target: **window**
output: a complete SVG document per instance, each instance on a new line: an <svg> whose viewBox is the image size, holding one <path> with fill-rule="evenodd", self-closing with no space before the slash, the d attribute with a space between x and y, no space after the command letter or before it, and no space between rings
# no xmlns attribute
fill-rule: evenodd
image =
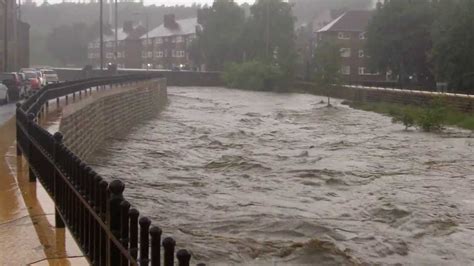
<svg viewBox="0 0 474 266"><path fill-rule="evenodd" d="M351 71L350 66L342 66L341 69L341 73L344 75L350 75Z"/></svg>
<svg viewBox="0 0 474 266"><path fill-rule="evenodd" d="M153 44L153 39L148 39L148 44L151 45Z"/></svg>
<svg viewBox="0 0 474 266"><path fill-rule="evenodd" d="M142 54L142 58L147 58L147 53L144 51L142 51L141 54Z"/></svg>
<svg viewBox="0 0 474 266"><path fill-rule="evenodd" d="M171 37L171 41L172 43L176 43L176 37Z"/></svg>
<svg viewBox="0 0 474 266"><path fill-rule="evenodd" d="M370 72L367 68L363 67L359 67L358 70L359 75L379 75L379 73L377 72Z"/></svg>
<svg viewBox="0 0 474 266"><path fill-rule="evenodd" d="M163 40L162 38L156 38L156 42L154 43L158 44L162 44Z"/></svg>
<svg viewBox="0 0 474 266"><path fill-rule="evenodd" d="M154 54L155 58L159 58L163 57L163 52L161 51L155 51Z"/></svg>
<svg viewBox="0 0 474 266"><path fill-rule="evenodd" d="M168 42L169 40L169 38L165 37L164 40L164 42Z"/></svg>
<svg viewBox="0 0 474 266"><path fill-rule="evenodd" d="M350 34L343 32L339 32L338 35L338 39L347 40L351 39L350 38Z"/></svg>
<svg viewBox="0 0 474 266"><path fill-rule="evenodd" d="M364 56L364 50L359 50L358 52L359 58L364 58L365 54Z"/></svg>
<svg viewBox="0 0 474 266"><path fill-rule="evenodd" d="M363 32L359 34L359 39L361 40L365 40L366 38L366 32Z"/></svg>
<svg viewBox="0 0 474 266"><path fill-rule="evenodd" d="M145 38L143 41L142 39L142 44L145 45L147 45L147 40Z"/></svg>
<svg viewBox="0 0 474 266"><path fill-rule="evenodd" d="M114 53L107 53L106 56L107 59L112 59L114 57L113 54Z"/></svg>
<svg viewBox="0 0 474 266"><path fill-rule="evenodd" d="M106 47L109 48L113 47L113 43L111 42L106 42Z"/></svg>
<svg viewBox="0 0 474 266"><path fill-rule="evenodd" d="M176 38L176 42L179 43L183 42L183 37L181 36L179 36Z"/></svg>
<svg viewBox="0 0 474 266"><path fill-rule="evenodd" d="M153 53L154 52L150 51L148 53L148 58L152 58L153 57Z"/></svg>
<svg viewBox="0 0 474 266"><path fill-rule="evenodd" d="M124 58L125 56L125 52L118 52L118 58Z"/></svg>
<svg viewBox="0 0 474 266"><path fill-rule="evenodd" d="M155 67L158 69L163 69L163 65L160 64Z"/></svg>
<svg viewBox="0 0 474 266"><path fill-rule="evenodd" d="M341 48L340 51L341 57L345 57L346 58L351 57L351 49L349 48Z"/></svg>
<svg viewBox="0 0 474 266"><path fill-rule="evenodd" d="M164 57L168 57L168 50L164 50Z"/></svg>
<svg viewBox="0 0 474 266"><path fill-rule="evenodd" d="M185 51L176 51L175 53L175 57L185 57Z"/></svg>
<svg viewBox="0 0 474 266"><path fill-rule="evenodd" d="M100 43L96 42L98 43L95 43L95 48L100 48Z"/></svg>

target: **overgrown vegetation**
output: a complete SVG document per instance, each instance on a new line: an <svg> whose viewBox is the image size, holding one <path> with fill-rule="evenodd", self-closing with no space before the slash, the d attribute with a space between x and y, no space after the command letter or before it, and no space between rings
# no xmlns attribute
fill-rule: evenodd
<svg viewBox="0 0 474 266"><path fill-rule="evenodd" d="M474 130L474 116L471 114L463 113L446 107L441 100L435 100L428 106L424 107L409 105L404 105L388 103L374 103L362 102L352 103L351 106L355 108L385 114L392 117L392 122L402 124L407 128L415 127L427 132L442 130L446 125L455 126L466 129Z"/></svg>
<svg viewBox="0 0 474 266"><path fill-rule="evenodd" d="M272 90L277 89L284 80L284 76L280 68L274 65L268 64L258 61L250 61L243 63L231 63L226 66L223 75L223 79L228 87L252 90Z"/></svg>

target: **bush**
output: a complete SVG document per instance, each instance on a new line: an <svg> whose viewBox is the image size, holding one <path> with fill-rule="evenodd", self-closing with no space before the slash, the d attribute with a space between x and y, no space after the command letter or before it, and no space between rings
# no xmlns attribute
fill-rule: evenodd
<svg viewBox="0 0 474 266"><path fill-rule="evenodd" d="M416 122L416 113L412 110L407 107L400 112L400 113L390 110L389 113L392 117L393 115L392 122L395 123L401 123L405 126L405 130L407 130L411 127L415 126Z"/></svg>
<svg viewBox="0 0 474 266"><path fill-rule="evenodd" d="M228 64L225 68L222 78L228 87L251 90L274 90L278 84L282 83L284 77L279 67L258 61L249 61L241 64L235 63Z"/></svg>
<svg viewBox="0 0 474 266"><path fill-rule="evenodd" d="M446 117L445 114L446 111L444 107L439 103L433 103L432 105L422 111L416 122L417 122L418 127L427 132L429 132L435 130L442 130L445 124Z"/></svg>

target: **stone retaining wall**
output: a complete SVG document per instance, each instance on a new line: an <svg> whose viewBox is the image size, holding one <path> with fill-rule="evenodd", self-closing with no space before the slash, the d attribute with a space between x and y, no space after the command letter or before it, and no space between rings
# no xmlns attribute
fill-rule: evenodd
<svg viewBox="0 0 474 266"><path fill-rule="evenodd" d="M434 99L441 99L445 104L453 109L467 113L474 113L474 97L465 95L461 95L434 93L422 91L398 90L379 88L380 89L365 87L349 87L341 86L333 87L328 90L316 87L313 83L300 82L295 85L295 89L311 92L317 95L326 95L328 92L331 97L345 99L352 101L383 102L402 104L407 104L421 106L429 105Z"/></svg>
<svg viewBox="0 0 474 266"><path fill-rule="evenodd" d="M140 82L132 86L119 88L115 88L105 91L99 92L86 99L82 100L63 109L63 116L60 122L60 131L64 136L64 143L68 147L77 155L82 159L87 161L90 155L109 137L119 134L125 134L132 127L139 122L153 117L167 102L167 91L165 79L157 79L150 81Z"/></svg>

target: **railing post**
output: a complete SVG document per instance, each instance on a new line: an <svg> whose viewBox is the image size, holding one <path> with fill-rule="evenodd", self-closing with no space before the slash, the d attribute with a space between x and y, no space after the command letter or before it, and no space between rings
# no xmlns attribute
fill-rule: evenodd
<svg viewBox="0 0 474 266"><path fill-rule="evenodd" d="M20 134L20 129L18 125L18 116L20 115L19 112L21 112L21 103L17 102L16 105L16 109L17 117L16 126L17 138L16 140L17 156L22 156L22 151L20 147L21 147L20 145L21 139L19 138Z"/></svg>
<svg viewBox="0 0 474 266"><path fill-rule="evenodd" d="M150 219L146 217L142 217L139 221L140 227L140 258L139 262L140 266L145 266L149 265L149 228L151 224L151 223Z"/></svg>
<svg viewBox="0 0 474 266"><path fill-rule="evenodd" d="M170 237L168 237L163 240L164 254L164 266L174 266L174 252L176 243L174 239Z"/></svg>
<svg viewBox="0 0 474 266"><path fill-rule="evenodd" d="M188 266L190 265L191 255L186 249L182 249L178 251L176 256L178 260L179 264L179 266Z"/></svg>
<svg viewBox="0 0 474 266"><path fill-rule="evenodd" d="M130 221L130 253L132 257L132 258L137 259L138 251L138 223L139 211L135 209L130 209L129 213Z"/></svg>
<svg viewBox="0 0 474 266"><path fill-rule="evenodd" d="M155 226L150 229L151 243L151 265L154 266L160 266L161 258L161 240L162 230L158 227Z"/></svg>
<svg viewBox="0 0 474 266"><path fill-rule="evenodd" d="M120 239L121 220L120 217L120 203L124 200L123 193L125 186L122 182L118 180L113 180L110 184L108 188L109 195L107 213L107 223L113 235L118 239ZM120 252L113 241L110 239L108 239L108 249L107 255L108 261L107 265L120 265Z"/></svg>
<svg viewBox="0 0 474 266"><path fill-rule="evenodd" d="M28 155L29 169L29 182L36 182L36 177L32 169L31 165L35 160L35 158L33 158L33 144L30 140L29 143ZM27 119L28 117L28 128L27 130L30 137L33 137L33 128L35 123L34 118L35 120L35 116L33 113L29 113Z"/></svg>
<svg viewBox="0 0 474 266"><path fill-rule="evenodd" d="M62 203L61 201L63 200L61 196L60 196L62 193L60 185L60 175L54 168L53 182L54 186L53 191L54 191L55 209L55 224L56 228L65 228L65 224L63 220L59 214L59 210ZM59 146L62 142L63 140L63 136L60 132L56 132L53 136L54 140L53 159L55 164L57 165L58 160L58 156Z"/></svg>
<svg viewBox="0 0 474 266"><path fill-rule="evenodd" d="M128 250L129 234L129 217L130 203L125 200L121 202L120 207L121 224L120 235L120 240L124 248ZM126 257L122 256L121 261L122 259L121 264L125 266L129 266L129 262Z"/></svg>

